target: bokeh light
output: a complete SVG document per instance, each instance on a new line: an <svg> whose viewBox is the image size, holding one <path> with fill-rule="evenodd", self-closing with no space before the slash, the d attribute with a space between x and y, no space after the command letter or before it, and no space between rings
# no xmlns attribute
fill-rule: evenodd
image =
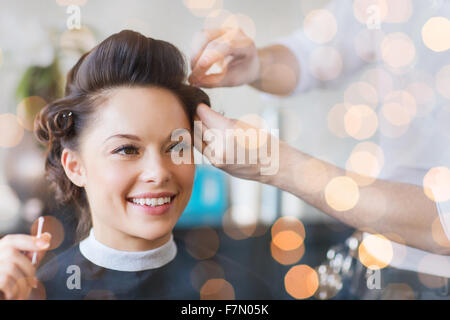
<svg viewBox="0 0 450 320"><path fill-rule="evenodd" d="M225 22L226 21L233 15L232 13L226 10L221 9L218 9L211 11L206 17L204 21L203 28L207 30L212 29L221 29Z"/></svg>
<svg viewBox="0 0 450 320"><path fill-rule="evenodd" d="M302 244L304 240L299 234L293 231L289 230L285 230L280 232L276 234L272 241L273 241L274 245L281 249L285 251L289 251L294 250L300 247Z"/></svg>
<svg viewBox="0 0 450 320"><path fill-rule="evenodd" d="M345 128L345 116L350 108L351 108L351 104L340 103L335 105L329 110L327 118L328 129L336 136L340 138L349 137Z"/></svg>
<svg viewBox="0 0 450 320"><path fill-rule="evenodd" d="M438 16L429 18L422 28L422 38L425 45L431 50L437 52L442 52L450 49L450 21L447 17Z"/></svg>
<svg viewBox="0 0 450 320"><path fill-rule="evenodd" d="M313 158L306 161L306 162L297 164L293 171L295 183L300 190L306 190L306 192L311 194L321 192L324 190L327 184L330 180L329 172L325 164L321 161Z"/></svg>
<svg viewBox="0 0 450 320"><path fill-rule="evenodd" d="M386 94L392 91L393 87L393 80L391 75L385 70L381 68L377 67L377 68L370 69L365 72L361 78L363 82L364 81L368 83L374 87L377 92L378 97L381 102Z"/></svg>
<svg viewBox="0 0 450 320"><path fill-rule="evenodd" d="M352 152L352 153L346 163L347 176L351 177L359 186L365 186L373 183L381 170L381 168L375 156L369 152L365 151L358 152ZM361 176L361 179L358 178Z"/></svg>
<svg viewBox="0 0 450 320"><path fill-rule="evenodd" d="M299 238L296 238L295 241L301 241L295 244L295 248L302 244L306 234L304 226L302 222L298 218L291 216L285 216L277 219L273 225L271 229L271 233L272 239L275 239L280 232L290 231L296 233ZM288 245L288 247L280 246L281 249L288 250L292 249L292 245Z"/></svg>
<svg viewBox="0 0 450 320"><path fill-rule="evenodd" d="M332 40L336 34L338 28L336 20L334 16L330 11L323 9L319 10L313 10L305 17L303 25L303 29L306 36L312 41L316 43L323 44Z"/></svg>
<svg viewBox="0 0 450 320"><path fill-rule="evenodd" d="M312 51L309 61L310 66L310 70L313 76L318 79L324 81L332 80L338 77L342 71L343 61L341 55L338 50L333 47L329 46L320 46Z"/></svg>
<svg viewBox="0 0 450 320"><path fill-rule="evenodd" d="M410 114L404 105L396 103L385 103L382 108L382 110L383 114L388 121L394 125L398 126L402 126L406 125L411 122Z"/></svg>
<svg viewBox="0 0 450 320"><path fill-rule="evenodd" d="M357 183L349 177L341 176L332 179L327 185L325 189L325 199L328 205L333 209L337 211L346 211L351 209L355 207L359 199L359 189Z"/></svg>
<svg viewBox="0 0 450 320"><path fill-rule="evenodd" d="M272 241L271 240L270 247L271 255L274 260L283 265L290 265L298 263L304 255L305 251L305 246L303 242L300 246L300 247L290 250L284 250L279 247Z"/></svg>
<svg viewBox="0 0 450 320"><path fill-rule="evenodd" d="M41 214L44 209L45 204L44 203L41 199L37 198L29 198L31 199L27 199L25 203L23 208L24 216L25 220L31 223L35 221Z"/></svg>
<svg viewBox="0 0 450 320"><path fill-rule="evenodd" d="M44 216L44 223L42 229L42 233L48 232L52 235L51 240L50 246L48 250L52 250L58 248L64 240L65 234L64 229L62 223L58 219L53 216ZM36 220L31 226L30 234L35 235L37 234L38 220Z"/></svg>
<svg viewBox="0 0 450 320"><path fill-rule="evenodd" d="M410 124L411 123L407 123L407 124L402 126L398 126L393 124L387 119L386 118L383 111L383 107L378 110L378 118L380 122L379 129L382 135L391 138L397 138L406 133L409 128Z"/></svg>
<svg viewBox="0 0 450 320"><path fill-rule="evenodd" d="M361 243L358 249L358 256L361 263L368 268L373 270L385 268L392 261L393 255L393 250L391 242L384 236L380 234L371 234L366 237Z"/></svg>
<svg viewBox="0 0 450 320"><path fill-rule="evenodd" d="M450 99L450 65L445 65L447 66L442 67L436 75L436 88L439 93L444 97L448 99Z"/></svg>
<svg viewBox="0 0 450 320"><path fill-rule="evenodd" d="M9 148L13 147L19 144L22 139L24 135L24 130L20 123L19 119L13 114L9 113L0 114L0 147Z"/></svg>
<svg viewBox="0 0 450 320"><path fill-rule="evenodd" d="M220 278L224 278L225 274L223 268L219 264L214 261L210 260L205 260L197 263L191 272L190 276L192 286L197 290L200 291L202 287L208 279Z"/></svg>
<svg viewBox="0 0 450 320"><path fill-rule="evenodd" d="M256 229L257 224L258 220L258 213L249 206L244 204L240 204L231 206L224 214L222 219L222 223L223 229L225 234L232 239L237 240L242 240L248 238L253 235Z"/></svg>
<svg viewBox="0 0 450 320"><path fill-rule="evenodd" d="M387 35L382 42L381 45L382 58L387 65L393 68L402 68L407 66L411 64L416 56L416 52L415 47L413 42L408 35L400 32L396 32Z"/></svg>
<svg viewBox="0 0 450 320"><path fill-rule="evenodd" d="M370 84L366 82L361 81L359 82L353 83L345 90L344 95L344 99L345 103L353 105L365 105L369 106L374 109L378 106L378 97L376 89Z"/></svg>
<svg viewBox="0 0 450 320"><path fill-rule="evenodd" d="M416 115L420 117L425 115L429 113L435 106L436 100L434 89L424 82L419 81L411 83L407 86L406 91L412 95L417 105Z"/></svg>
<svg viewBox="0 0 450 320"><path fill-rule="evenodd" d="M213 278L215 279L210 279L206 281L206 282L202 287L200 291L200 300L235 300L235 292L233 286L229 282L224 279L218 278Z"/></svg>
<svg viewBox="0 0 450 320"><path fill-rule="evenodd" d="M395 258L395 263L402 263L407 256L407 246L405 239L401 236L395 233L390 232L388 233L383 234L386 238L390 240L392 245L393 251L393 256L391 260L392 262Z"/></svg>
<svg viewBox="0 0 450 320"><path fill-rule="evenodd" d="M291 216L285 216L277 219L271 229L271 234L272 240L270 246L271 254L274 260L283 265L288 265L296 263L303 257L305 250L304 243L305 235L305 229L303 223L295 217Z"/></svg>
<svg viewBox="0 0 450 320"><path fill-rule="evenodd" d="M413 6L411 0L397 0L393 1L386 1L387 7L388 5L387 15L384 22L391 23L404 23L408 21L411 17L413 12Z"/></svg>
<svg viewBox="0 0 450 320"><path fill-rule="evenodd" d="M346 164L347 176L351 177L359 186L366 186L374 182L376 178L379 174L384 164L384 154L381 148L376 144L372 142L363 142L355 146Z"/></svg>
<svg viewBox="0 0 450 320"><path fill-rule="evenodd" d="M424 177L423 182L423 187L425 195L432 200L438 202L444 202L450 200L450 172L449 168L442 166L434 167L429 170Z"/></svg>
<svg viewBox="0 0 450 320"><path fill-rule="evenodd" d="M390 283L384 288L383 293L381 299L384 300L414 300L415 298L414 290L407 284L405 283Z"/></svg>
<svg viewBox="0 0 450 320"><path fill-rule="evenodd" d="M213 257L217 253L219 246L219 237L216 231L210 227L204 226L206 227L191 228L188 232L185 239L186 248L189 254L195 258L200 260L207 259Z"/></svg>
<svg viewBox="0 0 450 320"><path fill-rule="evenodd" d="M373 110L373 109L366 105L352 105L347 111L344 117L344 123L347 134L352 137L358 140L364 140L372 137L375 133L378 127L378 119L377 115Z"/></svg>
<svg viewBox="0 0 450 320"><path fill-rule="evenodd" d="M305 299L310 297L314 295L317 290L319 286L319 279L316 271L310 267L306 265L297 265L292 267L291 267L285 276L284 281L285 288L288 294L289 294L296 299Z"/></svg>
<svg viewBox="0 0 450 320"><path fill-rule="evenodd" d="M361 152L368 152L374 156L376 158L379 165L381 168L384 164L384 153L381 147L375 143L374 142L366 141L367 142L363 142L359 143L353 148L352 153Z"/></svg>
<svg viewBox="0 0 450 320"><path fill-rule="evenodd" d="M241 29L250 39L254 40L256 36L256 27L254 22L252 18L246 15L241 13L236 13L238 14L233 14L228 16L221 26L222 28ZM248 41L244 41L242 42L233 42L232 45L236 47L246 47L252 43Z"/></svg>
<svg viewBox="0 0 450 320"><path fill-rule="evenodd" d="M193 15L200 17L205 17L212 12L218 10L222 9L223 5L223 1L221 0L183 0L184 5L188 8Z"/></svg>
<svg viewBox="0 0 450 320"><path fill-rule="evenodd" d="M396 126L404 126L409 124L415 116L417 112L417 107L416 102L413 96L407 91L401 90L397 90L389 93L385 96L384 103L381 109L383 116L392 124Z"/></svg>
<svg viewBox="0 0 450 320"><path fill-rule="evenodd" d="M25 129L29 131L33 131L34 127L34 120L37 114L41 109L47 105L47 102L42 98L38 96L31 96L25 98L18 104L16 112L18 118L20 123Z"/></svg>

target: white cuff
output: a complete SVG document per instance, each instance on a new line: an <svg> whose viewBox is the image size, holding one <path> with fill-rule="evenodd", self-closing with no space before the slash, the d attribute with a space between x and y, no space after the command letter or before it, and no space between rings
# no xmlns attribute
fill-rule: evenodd
<svg viewBox="0 0 450 320"><path fill-rule="evenodd" d="M450 241L450 200L443 202L436 202L437 209L439 214L440 221L448 240Z"/></svg>

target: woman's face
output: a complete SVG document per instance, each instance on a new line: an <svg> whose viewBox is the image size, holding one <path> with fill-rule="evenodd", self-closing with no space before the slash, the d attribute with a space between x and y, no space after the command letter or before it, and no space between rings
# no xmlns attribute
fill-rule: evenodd
<svg viewBox="0 0 450 320"><path fill-rule="evenodd" d="M190 132L189 120L181 104L175 95L167 89L151 87L123 87L112 90L108 95L108 99L98 107L92 123L82 135L79 154L84 172L84 186L87 194L93 220L95 236L101 241L117 249L135 251L151 249L165 243L168 239L174 226L188 203L192 191L195 169L193 159L191 141L184 141L174 148L179 142L171 140L171 133L177 129L184 128ZM191 152L191 160L189 164L175 164L171 158L171 153L179 153L182 144L186 144ZM163 205L158 204L158 199L166 201L168 196L171 203ZM164 193L169 195L160 197L151 194Z"/></svg>

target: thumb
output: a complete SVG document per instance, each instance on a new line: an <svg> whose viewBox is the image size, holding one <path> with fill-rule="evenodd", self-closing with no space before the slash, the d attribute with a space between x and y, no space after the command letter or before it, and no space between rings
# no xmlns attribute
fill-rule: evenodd
<svg viewBox="0 0 450 320"><path fill-rule="evenodd" d="M224 129L231 128L232 126L230 119L225 117L211 108L201 102L198 106L196 111L197 115L204 124L210 129L218 129L222 130Z"/></svg>

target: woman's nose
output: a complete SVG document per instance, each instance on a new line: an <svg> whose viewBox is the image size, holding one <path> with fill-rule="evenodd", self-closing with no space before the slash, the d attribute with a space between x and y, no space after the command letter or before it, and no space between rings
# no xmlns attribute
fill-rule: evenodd
<svg viewBox="0 0 450 320"><path fill-rule="evenodd" d="M142 163L142 180L146 182L151 182L157 184L162 184L168 182L172 177L172 173L169 167L169 164L164 161L161 157L153 157Z"/></svg>

